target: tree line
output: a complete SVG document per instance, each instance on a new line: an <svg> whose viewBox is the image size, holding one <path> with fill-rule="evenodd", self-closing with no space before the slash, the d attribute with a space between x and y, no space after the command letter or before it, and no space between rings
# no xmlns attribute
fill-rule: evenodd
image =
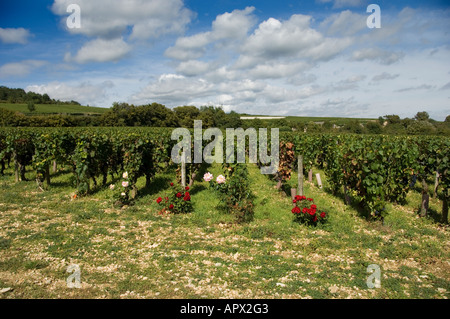
<svg viewBox="0 0 450 319"><path fill-rule="evenodd" d="M107 112L102 114L67 115L55 114L25 115L21 113L2 109L0 103L0 126L27 127L68 127L91 126L108 126L115 127L119 126L168 127L181 127L192 128L195 120L202 120L204 128L214 127L223 128L278 128L282 131L293 131L313 133L341 133L407 135L441 135L450 136L450 114L443 123L431 119L427 111L419 112L412 118L401 119L399 115L390 115L380 116L378 120L362 121L356 119L334 120L326 120L321 122L294 120L287 118L272 120L266 120L258 118L251 120L241 120L241 115L233 111L226 113L221 107L207 106L180 106L172 109L158 103L149 104L136 106L132 104L115 102ZM52 99L46 94L41 95L33 92L26 93L23 89L11 89L0 85L0 101L16 103L28 103L29 111L33 111L34 103L43 104L71 104L80 105L77 101L65 102Z"/></svg>
<svg viewBox="0 0 450 319"><path fill-rule="evenodd" d="M36 104L52 104L65 105L63 104L70 105L82 105L78 102L73 100L71 101L62 101L53 99L47 94L41 94L29 91L30 92L25 92L25 90L20 88L9 88L4 86L0 86L0 102L11 103L18 103L27 104L31 103Z"/></svg>

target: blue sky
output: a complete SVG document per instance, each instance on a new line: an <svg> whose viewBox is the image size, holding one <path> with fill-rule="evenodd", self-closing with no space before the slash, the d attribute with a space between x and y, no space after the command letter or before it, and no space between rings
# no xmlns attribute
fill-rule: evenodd
<svg viewBox="0 0 450 319"><path fill-rule="evenodd" d="M389 113L411 118L419 111L427 110L433 119L442 120L450 113L450 7L447 1L397 1L333 0L294 1L288 0L269 1L133 0L49 0L29 1L20 0L0 2L0 85L23 88L27 91L47 93L53 98L63 100L76 100L84 104L108 107L115 101L142 104L157 102L172 107L183 105L221 105L225 110L253 114L311 116L375 117ZM367 5L378 4L381 9L381 29L367 28ZM81 28L67 28L67 7L71 4L79 4Z"/></svg>

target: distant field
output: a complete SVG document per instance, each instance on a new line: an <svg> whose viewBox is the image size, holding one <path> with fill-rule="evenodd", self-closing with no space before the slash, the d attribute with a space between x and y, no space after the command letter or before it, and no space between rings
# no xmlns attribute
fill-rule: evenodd
<svg viewBox="0 0 450 319"><path fill-rule="evenodd" d="M99 114L100 113L104 113L108 111L108 108L95 107L74 105L67 105L45 104L35 104L36 109L34 114L45 113L91 113L89 114L95 113ZM0 103L0 108L8 109L8 110L21 112L26 114L30 113L26 104L1 103Z"/></svg>

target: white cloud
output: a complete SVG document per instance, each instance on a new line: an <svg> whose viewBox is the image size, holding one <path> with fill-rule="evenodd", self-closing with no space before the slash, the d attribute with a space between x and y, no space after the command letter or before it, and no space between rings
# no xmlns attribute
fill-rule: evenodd
<svg viewBox="0 0 450 319"><path fill-rule="evenodd" d="M171 33L180 33L184 32L186 26L191 20L193 13L189 10L185 8L182 0L129 0L125 1L117 0L77 0L76 3L80 6L81 12L81 28L67 29L71 33L87 35L91 37L114 38L121 37L127 30L127 28L131 28L131 38L140 39L158 38L163 35ZM55 0L52 6L52 10L55 14L63 16L61 23L66 27L66 20L70 13L66 12L68 6L73 3L73 0Z"/></svg>
<svg viewBox="0 0 450 319"><path fill-rule="evenodd" d="M252 12L256 9L253 7L248 7L243 10L235 10L230 13L225 13L216 17L216 18L212 23L211 31L199 33L192 36L182 37L177 40L174 46L167 49L165 55L170 58L185 61L202 57L205 53L208 45L219 42L235 41L244 39L252 26L254 25L256 19L252 16Z"/></svg>
<svg viewBox="0 0 450 319"><path fill-rule="evenodd" d="M19 62L14 62L5 64L0 67L0 77L4 78L15 77L22 77L28 75L33 71L43 66L48 63L46 61L38 60L26 60Z"/></svg>
<svg viewBox="0 0 450 319"><path fill-rule="evenodd" d="M212 64L206 62L195 60L191 60L189 61L185 61L180 63L177 68L176 71L186 76L192 76L201 75L206 73L211 70L212 66Z"/></svg>
<svg viewBox="0 0 450 319"><path fill-rule="evenodd" d="M117 62L125 56L131 51L131 48L122 38L110 40L98 39L87 42L77 53L73 58L70 53L66 54L65 59L66 62L74 61L81 64L92 62Z"/></svg>
<svg viewBox="0 0 450 319"><path fill-rule="evenodd" d="M301 62L282 63L284 62L278 63L268 63L256 65L255 67L248 72L249 75L257 79L267 79L288 78L297 74L301 73L301 72L310 68L310 66L307 62L299 61Z"/></svg>
<svg viewBox="0 0 450 319"><path fill-rule="evenodd" d="M80 84L72 84L57 82L39 85L30 85L25 88L25 91L30 91L41 94L47 94L54 99L64 101L69 101L73 100L85 105L87 104L92 105L105 99L108 89L114 88L114 84L110 81L106 81L97 84L93 84L89 82L84 82Z"/></svg>
<svg viewBox="0 0 450 319"><path fill-rule="evenodd" d="M133 95L131 98L132 101L144 104L149 102L158 101L161 103L167 104L170 106L174 106L179 103L184 104L194 98L203 97L207 97L213 94L213 85L202 79L193 79L175 74L162 74L158 80L150 84L144 88L138 93Z"/></svg>
<svg viewBox="0 0 450 319"><path fill-rule="evenodd" d="M0 41L4 43L10 44L15 43L22 44L26 44L28 41L28 39L31 35L30 31L26 29L22 28L0 28Z"/></svg>
<svg viewBox="0 0 450 319"><path fill-rule="evenodd" d="M242 48L243 54L236 65L245 65L249 66L258 64L261 60L284 58L288 57L313 60L317 61L330 59L349 46L353 41L349 38L326 38L319 32L310 26L312 17L304 15L292 15L289 20L282 22L276 19L271 18L261 23L251 36L247 40Z"/></svg>

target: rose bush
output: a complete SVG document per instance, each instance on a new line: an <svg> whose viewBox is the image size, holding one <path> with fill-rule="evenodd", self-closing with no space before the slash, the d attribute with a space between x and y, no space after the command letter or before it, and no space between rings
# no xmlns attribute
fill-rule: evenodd
<svg viewBox="0 0 450 319"><path fill-rule="evenodd" d="M171 189L169 195L163 198L159 196L156 200L157 203L163 207L159 213L171 213L176 214L185 213L189 213L193 211L193 206L191 200L191 196L189 192L189 186L183 187L179 185L175 185L174 183L170 183Z"/></svg>
<svg viewBox="0 0 450 319"><path fill-rule="evenodd" d="M253 202L254 196L250 190L250 187L248 179L248 171L245 164L223 164L226 177L223 174L218 176L214 182L213 177L209 172L204 175L204 180L209 182L210 187L218 192L221 200L217 208L222 211L224 211L235 215L238 223L252 221L254 214L254 206Z"/></svg>
<svg viewBox="0 0 450 319"><path fill-rule="evenodd" d="M296 195L293 201L295 205L291 211L294 216L295 221L303 224L310 225L324 224L327 220L327 215L325 212L321 212L317 209L317 205L314 204L314 200L311 198L307 198L304 196Z"/></svg>
<svg viewBox="0 0 450 319"><path fill-rule="evenodd" d="M133 199L131 195L130 197L131 186L130 182L128 179L128 173L124 172L122 175L123 181L118 186L112 183L109 187L112 192L113 190L113 197L115 205L121 206L134 204L133 203Z"/></svg>

